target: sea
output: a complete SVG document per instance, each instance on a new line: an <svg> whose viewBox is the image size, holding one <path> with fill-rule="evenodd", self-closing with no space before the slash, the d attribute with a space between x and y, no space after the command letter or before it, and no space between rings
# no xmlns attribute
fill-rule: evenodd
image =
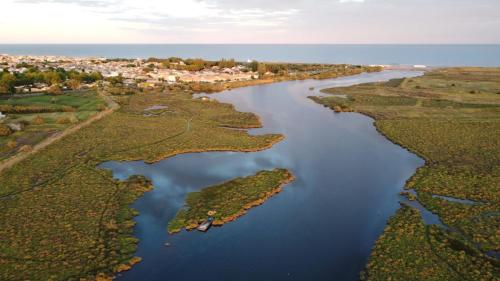
<svg viewBox="0 0 500 281"><path fill-rule="evenodd" d="M64 56L87 57L124 58L148 58L152 57L161 58L175 57L188 58L201 58L210 60L227 59L235 59L239 61L254 60L272 62L334 63L357 64L398 65L424 65L437 67L446 66L471 66L500 67L500 45L335 45L323 44L319 45L267 44L0 44L0 54L19 55L57 55Z"/></svg>

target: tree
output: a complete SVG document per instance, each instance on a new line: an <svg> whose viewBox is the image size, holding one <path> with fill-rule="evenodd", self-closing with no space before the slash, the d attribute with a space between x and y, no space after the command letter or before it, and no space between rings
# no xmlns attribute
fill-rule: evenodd
<svg viewBox="0 0 500 281"><path fill-rule="evenodd" d="M254 60L255 61L250 62L248 66L252 71L252 72L256 72L258 70L259 62Z"/></svg>
<svg viewBox="0 0 500 281"><path fill-rule="evenodd" d="M0 124L0 136L8 136L13 133L11 129L7 126L1 123Z"/></svg>
<svg viewBox="0 0 500 281"><path fill-rule="evenodd" d="M266 64L262 63L259 63L258 66L257 71L260 76L262 76L267 72L267 68Z"/></svg>
<svg viewBox="0 0 500 281"><path fill-rule="evenodd" d="M39 116L37 116L32 120L32 124L37 125L41 125L45 123L45 121L43 117L38 115Z"/></svg>
<svg viewBox="0 0 500 281"><path fill-rule="evenodd" d="M16 80L15 76L9 73L5 73L1 76L0 81L0 93L4 93L15 94L15 84Z"/></svg>
<svg viewBox="0 0 500 281"><path fill-rule="evenodd" d="M192 71L199 71L205 68L206 62L202 59L188 59L187 61L186 59L187 69L187 70Z"/></svg>
<svg viewBox="0 0 500 281"><path fill-rule="evenodd" d="M78 90L80 88L81 84L79 80L77 79L71 79L67 81L68 86L73 90Z"/></svg>
<svg viewBox="0 0 500 281"><path fill-rule="evenodd" d="M62 93L62 92L61 88L57 85L52 85L47 92L50 94L57 95L63 94Z"/></svg>
<svg viewBox="0 0 500 281"><path fill-rule="evenodd" d="M234 59L227 60L225 59L221 59L217 64L219 68L232 68L236 66L236 63Z"/></svg>
<svg viewBox="0 0 500 281"><path fill-rule="evenodd" d="M45 83L46 83L50 86L55 85L53 84L58 84L61 82L61 78L57 72L53 71L47 71L49 72L44 72L43 75Z"/></svg>
<svg viewBox="0 0 500 281"><path fill-rule="evenodd" d="M112 86L116 86L118 84L123 84L123 80L124 80L122 75L120 74L119 76L115 77L108 77L106 80L111 83Z"/></svg>

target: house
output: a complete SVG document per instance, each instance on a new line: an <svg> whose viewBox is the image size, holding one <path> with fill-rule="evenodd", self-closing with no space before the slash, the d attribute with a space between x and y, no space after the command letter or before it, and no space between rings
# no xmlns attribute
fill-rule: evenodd
<svg viewBox="0 0 500 281"><path fill-rule="evenodd" d="M157 80L150 79L144 82L139 83L138 86L140 88L146 89L153 88L157 86L161 86L162 84L162 82Z"/></svg>
<svg viewBox="0 0 500 281"><path fill-rule="evenodd" d="M177 76L175 75L168 75L167 78L167 82L170 83L176 83L177 81Z"/></svg>
<svg viewBox="0 0 500 281"><path fill-rule="evenodd" d="M136 81L133 79L125 79L124 81L124 85L127 86L132 86L136 85Z"/></svg>
<svg viewBox="0 0 500 281"><path fill-rule="evenodd" d="M21 123L10 123L6 125L12 130L17 132L18 131L22 131L24 129L24 125Z"/></svg>
<svg viewBox="0 0 500 281"><path fill-rule="evenodd" d="M3 112L0 112L0 119L2 119L6 117L7 116L1 113Z"/></svg>

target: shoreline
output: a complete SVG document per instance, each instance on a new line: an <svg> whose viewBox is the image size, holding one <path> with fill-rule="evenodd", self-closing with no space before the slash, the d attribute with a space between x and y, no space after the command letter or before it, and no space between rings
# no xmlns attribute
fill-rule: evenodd
<svg viewBox="0 0 500 281"><path fill-rule="evenodd" d="M385 67L375 66L363 66L358 70L354 71L345 73L322 73L315 75L293 76L279 76L275 77L261 78L253 80L239 81L226 82L206 83L206 85L210 85L214 88L209 88L209 90L196 90L192 89L195 94L204 94L209 95L218 93L226 91L230 91L233 89L263 85L291 81L318 80L323 80L334 79L343 77L347 77L357 75L364 73L380 72L385 70ZM191 83L193 82L187 84L191 87L205 83ZM319 75L324 74L323 77Z"/></svg>
<svg viewBox="0 0 500 281"><path fill-rule="evenodd" d="M414 143L411 139L417 137L407 132L412 129L418 134L425 129L430 130L443 127L408 126L397 127L397 121L411 120L412 116L423 112L414 119L437 123L441 120L453 121L463 127L452 127L452 131L426 137L443 139L454 144L453 139L458 135L467 139L472 133L460 118L464 105L488 104L482 100L483 96L477 97L468 96L464 101L451 99L456 92L455 83L459 84L465 78L449 75L445 83L453 83L448 90L444 92L442 97L413 97L415 104L405 104L409 113L386 117L398 106L396 98L410 98L407 92L413 89L400 85L400 95L396 89L392 95L375 94L369 95L374 91L387 91L391 94L391 86L384 84L377 86L355 88L356 84L341 91L322 89L325 99L317 97L309 97L314 101L338 113L350 112L370 117L378 133L392 143L419 157L425 162L405 181L400 192L407 192L399 201L401 206L388 220L384 229L372 248L369 260L362 274L363 278L386 276L395 276L403 273L397 269L389 270L390 266L380 269L386 261L393 264L412 260L399 252L406 247L416 251L420 237L405 233L405 208L411 208L426 234L429 228L434 235L445 235L451 242L442 242L442 254L453 256L453 243L462 243L466 249L481 257L477 264L484 262L485 266L495 266L494 251L489 250L496 245L489 239L492 226L485 223L476 226L476 230L472 229L469 220L481 216L482 212L488 212L489 208L482 210L476 209L479 215L472 211L472 207L462 207L470 202L482 202L483 206L489 205L493 209L495 203L494 192L483 189L476 191L466 188L473 184L478 186L481 182L474 178L462 178L466 172L475 171L476 175L493 176L491 170L481 170L480 162L470 162L455 155L454 145L443 147L445 153L432 150L432 141ZM419 105L422 100L429 103L435 100L455 103L450 108L455 110L444 117L440 115L434 116L429 104L425 112ZM454 273L461 274L477 268L473 263L468 262L464 260L457 260L454 265L447 264L448 268L459 266L469 269ZM384 110L384 104L368 100L365 96L393 98L391 105L388 101L386 105L395 107ZM464 146L472 148L486 141L482 135L476 133L475 142L466 141ZM333 99L338 92L345 92L353 98L347 103ZM469 113L475 121L490 118L486 111L484 116L480 110ZM400 239L412 239L412 243L408 245L386 239L387 235L392 235ZM475 158L485 159L484 165L491 165L486 155L490 154L487 147ZM425 213L432 214L441 222L436 225L426 219ZM438 254L432 248L433 244L424 244L431 249L424 253L429 258ZM405 270L426 270L425 265L408 266ZM414 200L409 197L407 191L417 195L415 199L418 206L414 206L408 202ZM432 83L428 91L439 91L439 87ZM476 270L472 276L479 279L481 273ZM418 81L427 81L424 76L414 77ZM454 69L442 69L435 72L446 73ZM486 92L496 93L494 88L489 88ZM388 253L394 255L393 260L387 258ZM486 276L491 273L491 268L484 272ZM486 182L481 184L486 188L491 186ZM467 90L468 95L477 93ZM456 200L467 201L466 203L453 201ZM453 173L457 168L464 169ZM472 71L468 74L474 78ZM445 229L440 231L439 225ZM461 212L456 214L446 212ZM420 89L417 85L412 87ZM444 185L441 189L438 185Z"/></svg>
<svg viewBox="0 0 500 281"><path fill-rule="evenodd" d="M247 153L258 152L266 150L271 148L275 145L286 139L284 135L278 134L272 136L277 136L277 138L266 145L257 148L253 148L241 149L228 147L226 148L223 147L211 149L212 148L202 149L189 149L177 151L171 153L166 155L159 156L153 160L135 159L129 159L117 161L116 162L142 161L147 164L152 164L174 157L178 155L187 154L191 154L211 152L236 152ZM96 166L98 166L109 161L103 161ZM245 131L247 129L241 129Z"/></svg>
<svg viewBox="0 0 500 281"><path fill-rule="evenodd" d="M251 209L259 206L263 204L274 196L281 192L285 186L294 181L296 178L290 171L286 170L287 178L280 181L278 186L265 193L264 197L248 203L242 206L240 210L233 215L216 220L213 221L212 225L216 227L220 227L237 219L245 215ZM199 224L193 224L191 225L187 225L180 229L168 230L168 234L176 234L182 232L182 230L191 231L197 228ZM223 183L217 184L222 185L226 183L233 181L231 180ZM203 192L203 189L199 190Z"/></svg>
<svg viewBox="0 0 500 281"><path fill-rule="evenodd" d="M273 135L272 139L266 140L267 144L263 146L239 149L234 147L226 146L220 146L215 148L191 149L174 150L171 152L164 154L158 153L156 156L151 154L150 158L153 159L149 161L144 161L142 156L136 156L132 153L127 156L123 156L120 160L124 162L128 161L132 161L143 160L145 163L152 163L160 161L180 154L193 153L216 152L226 152L231 151L251 153L268 149L285 139L285 135ZM68 138L61 138L61 144L67 151L65 152L72 152L74 149L72 141L79 136L85 136L95 134L98 126L93 125L88 127L92 129L86 130L76 130L75 134L71 134L71 140L68 140ZM46 148L41 151L42 156L32 156L35 157L39 157L39 159L44 159L50 156L50 158L56 160L58 159L57 156L51 156L50 152L55 153L53 152L59 149L56 144L50 145ZM259 205L263 203L260 199L245 205L242 213L238 216L231 219L226 217L226 220L231 221L244 214L245 214L246 210ZM283 190L283 186L292 181L295 178L291 178L286 181L282 182L279 187L274 189L266 196L266 200L271 197ZM87 171L85 166L79 166L77 165L69 167L72 169L62 172L69 172L69 171L84 175ZM30 165L21 169L18 165L13 165L16 166L15 172L24 173L33 169L38 172L40 168L38 166ZM135 215L124 221L120 221L120 225L117 227L123 227L124 231L128 231L127 228L135 223L133 219ZM109 118L102 118L102 120L110 120L110 122L104 122L108 125L124 125L116 122L123 122L127 120L116 119L121 116L117 116L117 118L112 118L111 121ZM41 268L36 271L26 271L26 274L34 274L38 276L40 274L42 275L49 271L43 269L44 263ZM103 273L107 276L111 276L115 275L112 267L105 269L101 268L101 269L98 273ZM99 161L91 160L90 164L97 164L92 166L96 171L101 170L98 166L99 164L108 161L100 161L105 158L99 158ZM112 175L110 174L103 177L102 181L102 185L109 185L108 178L109 180L113 179ZM48 235L46 227L39 227L34 229L43 235ZM118 259L125 261L130 260L134 257L128 254ZM134 213L130 203L122 207L127 208L127 212L131 214ZM25 213L26 209L21 206L18 208L12 208L21 214ZM123 237L130 239L137 237L133 234L126 234L124 233ZM145 193L139 194L130 194L125 196L137 196L133 202L134 202ZM85 147L89 145L89 141L82 141L79 145ZM119 185L123 185L122 181L117 181L113 180L113 184L117 186ZM40 189L40 192L46 192L49 194L52 192L51 189ZM57 162L53 162L54 169L60 169ZM16 264L15 260L8 260L9 264ZM3 176L10 180L9 176L2 171ZM111 241L106 241L106 243L114 243L117 241L113 240ZM79 157L74 160L76 162L82 161ZM90 185L87 187L84 183L84 187L91 190ZM72 189L64 191L71 194ZM12 237L11 240L16 241L17 237ZM85 156L85 154L81 154L81 157ZM60 206L65 206L62 202ZM99 122L100 126L104 123ZM109 137L114 137L114 135L110 135ZM261 123L258 128L262 127ZM30 184L27 181L26 185ZM45 236L49 238L52 236ZM45 172L42 169L41 172ZM27 190L21 190L22 192ZM79 248L78 251L82 251ZM86 253L84 250L82 253ZM135 255L136 251L133 252ZM104 135L103 137L108 136Z"/></svg>

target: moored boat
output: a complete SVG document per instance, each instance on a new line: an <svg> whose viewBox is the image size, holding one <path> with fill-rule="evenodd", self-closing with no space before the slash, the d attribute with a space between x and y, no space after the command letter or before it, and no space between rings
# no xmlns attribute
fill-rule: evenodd
<svg viewBox="0 0 500 281"><path fill-rule="evenodd" d="M213 218L209 217L211 218L209 218L198 226L197 229L198 230L204 232L208 231L208 230L211 226L213 222Z"/></svg>

